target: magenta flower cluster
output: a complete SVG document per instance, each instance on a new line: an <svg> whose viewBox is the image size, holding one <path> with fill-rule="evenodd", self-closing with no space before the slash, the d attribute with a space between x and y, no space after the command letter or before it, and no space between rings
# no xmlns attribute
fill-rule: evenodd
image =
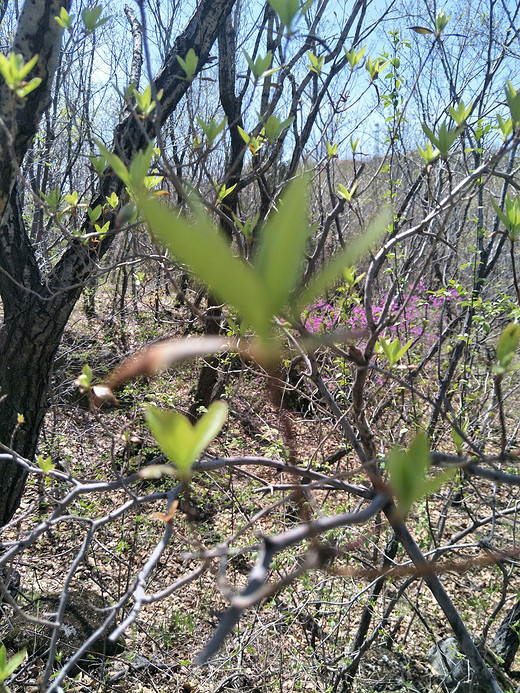
<svg viewBox="0 0 520 693"><path fill-rule="evenodd" d="M314 334L321 332L330 330L337 322L340 314L338 310L329 303L319 298L317 301L304 311L303 318L303 324L308 331Z"/></svg>
<svg viewBox="0 0 520 693"><path fill-rule="evenodd" d="M426 346L431 345L438 337L438 332L445 325L449 315L448 304L457 304L464 298L456 287L431 291L422 283L418 283L412 295L406 301L407 293L402 292L402 299L394 299L390 316L396 319L388 329L387 337L399 336L401 340L418 339ZM306 329L315 334L329 330L340 323L351 329L362 329L367 327L367 319L364 304L351 302L346 306L345 304L342 312L323 299L319 299L305 311L303 318ZM376 323L381 316L385 302L385 296L373 305L373 312Z"/></svg>

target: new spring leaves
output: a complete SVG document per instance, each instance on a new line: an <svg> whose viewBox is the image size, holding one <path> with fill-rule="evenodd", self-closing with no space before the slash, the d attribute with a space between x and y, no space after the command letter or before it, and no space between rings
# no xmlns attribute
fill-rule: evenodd
<svg viewBox="0 0 520 693"><path fill-rule="evenodd" d="M512 323L505 328L500 337L496 348L497 362L493 367L493 371L498 377L502 377L508 371L516 370L516 366L511 364L518 348L520 337L520 324L516 323Z"/></svg>
<svg viewBox="0 0 520 693"><path fill-rule="evenodd" d="M450 468L432 477L428 475L430 467L430 446L428 438L424 431L419 431L407 450L397 447L392 448L387 460L387 466L391 488L397 502L399 514L403 517L407 514L414 503L436 491L457 472L457 468Z"/></svg>
<svg viewBox="0 0 520 693"><path fill-rule="evenodd" d="M225 422L227 415L227 405L221 401L217 401L212 404L196 424L192 425L188 419L180 413L172 410L166 410L150 406L146 410L146 419L154 437L162 450L171 462L175 465L179 479L185 483L189 481L193 464L218 434ZM168 468L160 465L154 465L140 472L142 476L160 476L164 473L171 473Z"/></svg>
<svg viewBox="0 0 520 693"><path fill-rule="evenodd" d="M209 215L199 206L194 206L192 220L182 217L142 191L135 193L138 208L153 236L165 244L177 260L187 266L194 275L207 286L220 301L233 307L242 320L242 332L249 328L255 333L259 343L259 351L267 358L273 353L272 332L273 317L285 313L289 315L319 296L325 288L339 276L345 267L352 266L383 232L388 221L388 212L381 214L361 237L331 260L328 266L314 277L303 291L298 294L302 268L312 229L308 222L307 207L307 179L302 175L291 184L264 226L253 262L249 263L235 255L228 242L215 227Z"/></svg>
<svg viewBox="0 0 520 693"><path fill-rule="evenodd" d="M7 57L0 53L0 73L4 79L8 87L19 99L23 99L31 92L39 86L42 80L40 77L35 77L26 82L26 78L29 73L37 63L38 59L37 55L33 56L26 64L22 55L10 52Z"/></svg>

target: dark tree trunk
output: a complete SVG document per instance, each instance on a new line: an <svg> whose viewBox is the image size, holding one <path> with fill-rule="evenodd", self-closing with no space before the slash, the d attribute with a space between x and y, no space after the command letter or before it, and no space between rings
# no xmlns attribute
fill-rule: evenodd
<svg viewBox="0 0 520 693"><path fill-rule="evenodd" d="M207 409L215 397L215 387L216 389L219 373L219 365L221 361L217 355L212 357L208 357L200 372L194 397L188 413L190 420L194 423L200 416L201 410ZM209 308L207 315L207 320L205 328L206 335L215 335L220 333L220 319L221 312L220 308Z"/></svg>
<svg viewBox="0 0 520 693"><path fill-rule="evenodd" d="M0 352L2 356L2 367L0 371L0 388L2 399L0 403L0 441L15 449L25 458L31 459L34 455L43 418L48 408L48 396L53 360L65 325L62 319L56 319L52 312L52 303L45 303L34 296L23 301L23 309L0 330ZM26 474L15 462L0 462L0 526L8 522L18 506L25 486ZM23 415L23 423L17 424L18 415Z"/></svg>
<svg viewBox="0 0 520 693"><path fill-rule="evenodd" d="M54 358L70 314L81 292L81 287L62 291L54 291L52 282L42 283L40 275L24 225L19 199L18 188L15 184L0 229L3 251L0 257L0 290L3 300L4 322L0 330L0 442L13 448L23 457L33 459L42 422L48 408L49 388ZM14 462L0 461L0 526L8 522L18 506L25 486L26 472ZM88 250L78 242L75 273L81 279L88 266Z"/></svg>
<svg viewBox="0 0 520 693"><path fill-rule="evenodd" d="M503 662L503 666L506 671L509 671L519 648L520 644L518 629L518 624L520 621L520 601L518 601L508 613L502 621L492 642L491 649L500 657Z"/></svg>

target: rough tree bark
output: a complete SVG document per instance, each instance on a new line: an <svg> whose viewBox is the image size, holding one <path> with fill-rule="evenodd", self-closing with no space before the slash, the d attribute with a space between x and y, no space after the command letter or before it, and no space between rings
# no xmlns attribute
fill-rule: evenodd
<svg viewBox="0 0 520 693"><path fill-rule="evenodd" d="M72 242L48 276L41 275L22 217L16 180L18 168L31 141L36 133L41 115L49 105L51 84L58 56L61 31L54 18L66 3L46 0L30 0L22 11L13 49L27 60L35 54L40 56L33 75L42 77L42 84L21 104L14 108L11 95L5 83L0 85L0 212L3 216L0 231L0 292L4 313L4 322L0 330L0 442L13 448L29 460L35 453L41 425L48 406L48 392L54 357L69 316L85 284L95 271L95 263L107 250L114 237L109 234L98 247ZM130 115L115 127L113 148L125 161L130 161L171 114L190 86L175 56L184 57L192 47L198 57L197 71L203 68L221 26L236 0L201 0L183 32L179 36L154 81L156 90L165 90L155 122L150 119L145 128ZM15 462L0 461L0 527L9 522L18 506L25 486L26 474ZM111 174L102 179L94 206L102 202L114 191L119 195L123 188L121 181ZM18 426L18 414L24 415L24 422ZM115 212L110 219L112 228L116 217Z"/></svg>

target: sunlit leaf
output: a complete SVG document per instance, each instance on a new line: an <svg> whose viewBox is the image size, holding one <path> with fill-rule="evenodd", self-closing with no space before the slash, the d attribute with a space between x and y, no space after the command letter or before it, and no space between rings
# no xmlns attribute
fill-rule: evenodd
<svg viewBox="0 0 520 693"><path fill-rule="evenodd" d="M465 122L472 109L473 104L465 105L463 100L461 100L456 107L450 107L449 110L450 114L455 122L458 126L462 126Z"/></svg>
<svg viewBox="0 0 520 693"><path fill-rule="evenodd" d="M394 446L388 457L387 462L390 484L395 495L400 513L405 516L415 502L436 491L457 472L456 468L447 469L433 476L427 476L430 465L430 446L428 438L424 431L419 431L407 450Z"/></svg>
<svg viewBox="0 0 520 693"><path fill-rule="evenodd" d="M496 353L499 364L502 368L507 368L513 359L518 348L520 337L520 324L516 323L510 323L503 331L496 346Z"/></svg>
<svg viewBox="0 0 520 693"><path fill-rule="evenodd" d="M184 71L188 80L191 80L195 74L198 64L198 59L193 49L194 48L190 48L184 59L178 55L176 56L177 60Z"/></svg>
<svg viewBox="0 0 520 693"><path fill-rule="evenodd" d="M345 47L344 52L346 57L349 63L351 70L354 70L361 61L366 50L366 46L363 46L358 52L353 49L349 52Z"/></svg>
<svg viewBox="0 0 520 693"><path fill-rule="evenodd" d="M50 456L45 457L40 454L37 458L37 463L40 469L46 474L55 469L55 465L53 464Z"/></svg>
<svg viewBox="0 0 520 693"><path fill-rule="evenodd" d="M510 110L511 116L512 121L515 126L520 123L520 91L517 91L509 80L507 80L507 84L505 89L506 95L506 99Z"/></svg>
<svg viewBox="0 0 520 693"><path fill-rule="evenodd" d="M171 410L166 410L151 406L147 407L145 417L155 439L165 454L178 470L181 479L188 480L191 474L191 467L201 454L218 434L225 422L227 415L227 406L224 402L218 401L213 403L194 426L182 413Z"/></svg>

